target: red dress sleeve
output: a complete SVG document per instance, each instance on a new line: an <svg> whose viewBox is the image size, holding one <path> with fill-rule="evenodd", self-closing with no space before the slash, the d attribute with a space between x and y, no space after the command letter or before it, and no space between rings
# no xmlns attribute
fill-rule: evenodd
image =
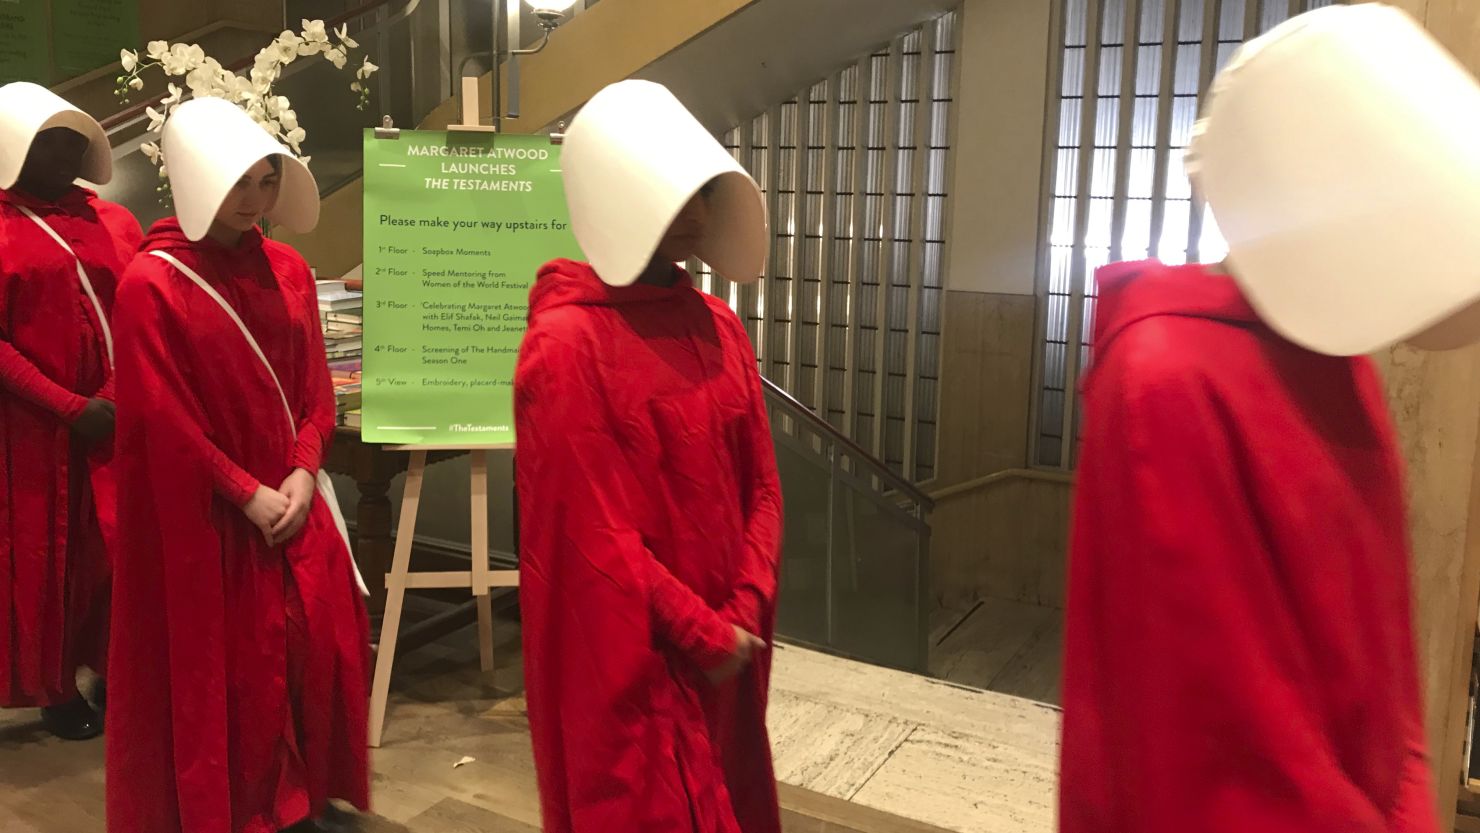
<svg viewBox="0 0 1480 833"><path fill-rule="evenodd" d="M749 430L746 436L746 469L742 474L741 493L744 498L746 522L743 559L731 597L721 611L725 618L752 634L768 639L774 619L783 523L781 491L770 422L752 348L737 320L732 330L739 330L735 349L743 350L747 361L747 376L750 411Z"/></svg>
<svg viewBox="0 0 1480 833"><path fill-rule="evenodd" d="M298 398L297 437L291 460L292 467L315 473L322 467L324 458L331 444L337 420L336 402L321 332L315 327L307 334L304 361L306 366L300 376L302 383ZM315 290L311 274L304 264L299 282L305 285L301 297L315 305L304 312L307 321L318 322Z"/></svg>
<svg viewBox="0 0 1480 833"><path fill-rule="evenodd" d="M123 266L127 265L142 243L143 233L137 218L123 206L102 200L95 200L94 204L103 223L115 240ZM116 368L109 366L105 384L94 396L116 403L117 399L114 376ZM112 316L111 303L105 301L105 311L109 316L110 324L114 324ZM108 293L111 298L116 292L116 286Z"/></svg>
<svg viewBox="0 0 1480 833"><path fill-rule="evenodd" d="M225 500L238 507L244 507L252 498L261 484L258 480L239 466L212 443L202 437L204 444L203 451L211 468L215 491Z"/></svg>
<svg viewBox="0 0 1480 833"><path fill-rule="evenodd" d="M558 500L563 506L558 558L575 560L570 574L584 573L587 581L617 584L625 594L646 600L656 636L705 671L721 664L732 654L736 640L731 625L654 557L634 524L629 498L645 488L627 465L614 433L618 428L601 393L602 387L594 372L595 360L581 349L532 329L521 350L522 377L527 380L519 393L520 425L538 425L549 440L538 443L538 453L521 456L521 463L534 466L529 479L539 484L537 500ZM570 604L581 605L579 581L556 592L569 595Z"/></svg>
<svg viewBox="0 0 1480 833"><path fill-rule="evenodd" d="M0 337L0 384L13 393L54 414L62 421L69 424L79 417L90 400L63 387L47 377L8 341Z"/></svg>
<svg viewBox="0 0 1480 833"><path fill-rule="evenodd" d="M1087 435L1077 494L1066 642L1061 815L1064 831L1116 829L1120 833L1226 832L1297 833L1338 829L1352 833L1385 833L1390 827L1383 811L1343 770L1312 676L1318 666L1293 611L1236 465L1242 454L1222 423L1216 402L1185 378L1133 394L1109 398L1092 414L1101 431ZM1415 812L1432 800L1417 773L1410 802ZM1422 732L1414 703L1413 758L1422 761Z"/></svg>

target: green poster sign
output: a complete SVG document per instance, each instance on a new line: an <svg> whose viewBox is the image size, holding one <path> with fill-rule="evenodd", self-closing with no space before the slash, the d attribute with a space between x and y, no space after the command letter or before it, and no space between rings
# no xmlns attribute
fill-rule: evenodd
<svg viewBox="0 0 1480 833"><path fill-rule="evenodd" d="M364 141L364 344L362 434L367 442L422 445L510 445L514 442L512 388L518 349L526 327L529 291L540 265L557 257L581 257L571 232L559 168L559 149L545 137L453 132L401 131L398 139L380 139L367 129Z"/></svg>
<svg viewBox="0 0 1480 833"><path fill-rule="evenodd" d="M29 81L44 84L51 82L44 3L37 0L0 0L0 85L14 81Z"/></svg>
<svg viewBox="0 0 1480 833"><path fill-rule="evenodd" d="M61 78L73 78L118 61L121 48L137 48L140 36L138 8L138 0L52 0L52 27L56 66Z"/></svg>

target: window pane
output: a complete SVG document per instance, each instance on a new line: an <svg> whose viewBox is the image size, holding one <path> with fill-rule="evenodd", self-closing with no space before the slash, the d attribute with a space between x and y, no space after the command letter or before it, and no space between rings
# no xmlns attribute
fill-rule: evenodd
<svg viewBox="0 0 1480 833"><path fill-rule="evenodd" d="M1090 361L1096 293L1092 272L1109 260L1112 245L1122 259L1132 260L1155 256L1174 264L1187 261L1192 191L1182 163L1199 111L1201 85L1212 68L1203 66L1204 53L1221 68L1238 49L1252 12L1261 32L1284 20L1291 4L1283 0L1140 0L1135 43L1124 44L1127 0L1057 0L1066 16L1057 124L1050 126L1050 140L1057 138L1048 222L1044 314L1045 343L1041 345L1042 386L1038 394L1037 462L1044 465L1071 465L1073 439L1062 437L1065 418L1077 425L1084 417L1073 401L1080 380L1067 378L1066 356L1080 356L1084 365ZM1199 206L1202 213L1196 251L1201 260L1214 261L1226 256L1227 245L1210 211ZM1134 99L1121 100L1122 74L1127 67L1125 49L1134 49ZM1086 44L1092 36L1100 44L1093 89L1086 89ZM1130 107L1129 157L1119 158L1122 107ZM1073 265L1083 268L1084 302L1071 304ZM1113 240L1115 216L1125 218L1120 240ZM1302 0L1303 9L1329 5L1333 0ZM1081 186L1080 164L1088 164L1087 194ZM1085 95L1095 96L1087 108L1095 122L1084 123ZM1203 44L1204 31L1209 29L1216 42ZM1066 344L1069 333L1079 333L1078 343ZM1126 181L1116 181L1120 165L1125 167ZM1091 17L1097 21L1095 31L1088 30ZM1154 217L1160 217L1160 229L1153 230ZM1164 129L1168 139L1158 148Z"/></svg>

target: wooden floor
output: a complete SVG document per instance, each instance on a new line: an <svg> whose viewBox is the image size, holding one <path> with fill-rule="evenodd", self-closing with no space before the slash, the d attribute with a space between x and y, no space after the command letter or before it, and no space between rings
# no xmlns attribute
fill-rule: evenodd
<svg viewBox="0 0 1480 833"><path fill-rule="evenodd" d="M986 599L965 608L939 610L932 619L931 672L937 677L964 685L1054 705L1060 704L1060 681L1062 663L1063 611L1011 601Z"/></svg>
<svg viewBox="0 0 1480 833"><path fill-rule="evenodd" d="M538 806L520 679L517 624L503 621L496 632L501 668L491 676L478 673L475 638L466 630L404 658L398 666L384 747L373 752L375 816L358 820L362 833L522 833L539 830ZM52 739L39 728L34 710L0 712L0 831L7 833L103 833L103 742L67 743ZM786 833L931 833L939 828L881 811L878 798L869 806L809 789L783 784L781 794ZM785 743L793 748L789 759L825 772L836 748L807 753L817 743L794 732ZM892 761L903 746L883 750ZM837 672L822 670L822 674L841 682ZM886 791L900 779L882 782ZM802 690L812 685L803 673ZM955 830L979 829L970 823ZM792 703L808 695L792 694Z"/></svg>

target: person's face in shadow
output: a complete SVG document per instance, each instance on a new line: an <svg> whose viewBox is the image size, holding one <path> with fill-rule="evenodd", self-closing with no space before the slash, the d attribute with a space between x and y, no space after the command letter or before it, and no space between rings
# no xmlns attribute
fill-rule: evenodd
<svg viewBox="0 0 1480 833"><path fill-rule="evenodd" d="M708 232L710 220L709 202L715 186L715 180L707 184L685 205L660 241L655 252L655 261L666 263L682 263L694 258L700 245Z"/></svg>
<svg viewBox="0 0 1480 833"><path fill-rule="evenodd" d="M20 190L44 200L55 200L67 192L80 175L89 144L87 137L69 128L57 127L41 131L34 137L16 184Z"/></svg>

